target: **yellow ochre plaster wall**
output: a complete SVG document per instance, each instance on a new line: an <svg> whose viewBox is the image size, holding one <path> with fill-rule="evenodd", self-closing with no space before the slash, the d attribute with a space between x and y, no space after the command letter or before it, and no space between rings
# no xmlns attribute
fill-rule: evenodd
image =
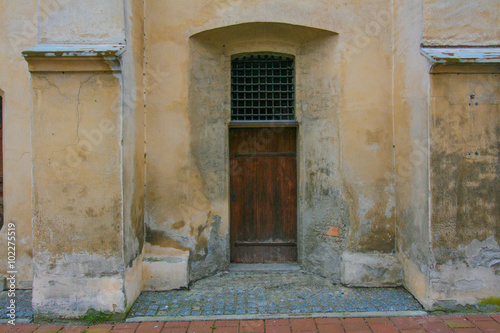
<svg viewBox="0 0 500 333"><path fill-rule="evenodd" d="M37 316L79 316L90 307L125 313L142 289L175 289L226 268L229 263L229 184L230 60L235 53L274 52L295 57L298 183L298 240L299 264L307 270L348 285L373 286L404 284L427 309L473 304L499 290L498 128L499 60L488 65L434 65L421 54L421 46L499 46L498 1L433 0L307 1L271 0L84 0L0 0L0 64L0 89L3 99L4 222L17 224L17 287L30 289L34 274L34 305ZM124 47L124 51L116 57L109 55L33 54L24 61L21 52L38 44L46 44L54 50L95 45L102 49ZM0 246L0 274L5 275L7 246ZM339 227L339 237L327 236L330 227ZM0 230L0 244L6 244L6 228ZM65 309L54 309L55 304L65 304Z"/></svg>

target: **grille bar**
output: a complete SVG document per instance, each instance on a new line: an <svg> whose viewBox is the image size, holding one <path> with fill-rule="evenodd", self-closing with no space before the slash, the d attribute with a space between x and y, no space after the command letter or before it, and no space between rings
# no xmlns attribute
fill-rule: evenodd
<svg viewBox="0 0 500 333"><path fill-rule="evenodd" d="M295 112L294 59L291 57L275 55L260 55L249 55L233 58L231 68L231 120L235 121L284 120L295 120Z"/></svg>

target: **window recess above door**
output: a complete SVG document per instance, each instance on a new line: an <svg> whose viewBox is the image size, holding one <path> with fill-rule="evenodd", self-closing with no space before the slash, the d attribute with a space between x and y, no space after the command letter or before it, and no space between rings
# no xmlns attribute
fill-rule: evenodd
<svg viewBox="0 0 500 333"><path fill-rule="evenodd" d="M272 122L291 121L295 120L295 66L294 57L286 55L258 53L234 56L231 61L231 121L261 121Z"/></svg>

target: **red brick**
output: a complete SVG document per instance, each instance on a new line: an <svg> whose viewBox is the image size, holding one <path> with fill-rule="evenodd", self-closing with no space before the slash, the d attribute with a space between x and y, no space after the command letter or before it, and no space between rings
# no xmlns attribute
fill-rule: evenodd
<svg viewBox="0 0 500 333"><path fill-rule="evenodd" d="M269 320L265 320L265 323L266 327L271 326L284 326L289 327L290 324L288 319L267 319Z"/></svg>
<svg viewBox="0 0 500 333"><path fill-rule="evenodd" d="M191 322L188 327L187 332L192 333L212 333L212 329L214 322L215 321L194 321L196 322Z"/></svg>
<svg viewBox="0 0 500 333"><path fill-rule="evenodd" d="M266 333L291 333L291 330L289 326L266 326Z"/></svg>
<svg viewBox="0 0 500 333"><path fill-rule="evenodd" d="M474 321L472 322L479 321L483 321L494 320L488 315L468 315L464 317L470 321Z"/></svg>
<svg viewBox="0 0 500 333"><path fill-rule="evenodd" d="M36 330L33 328L21 328L17 327L20 325L14 325L14 329L13 327L9 332L9 333L13 332L20 333L32 333Z"/></svg>
<svg viewBox="0 0 500 333"><path fill-rule="evenodd" d="M426 323L422 324L423 328L429 332L438 333L453 333L453 331L443 322L432 322L430 323Z"/></svg>
<svg viewBox="0 0 500 333"><path fill-rule="evenodd" d="M60 331L63 327L64 326L58 325L41 325L34 331L37 333L56 333Z"/></svg>
<svg viewBox="0 0 500 333"><path fill-rule="evenodd" d="M113 326L113 330L122 329L131 329L129 328L136 329L139 325L140 323L118 323Z"/></svg>
<svg viewBox="0 0 500 333"><path fill-rule="evenodd" d="M180 327L164 327L161 332L162 333L186 333L187 329L187 326L186 328Z"/></svg>
<svg viewBox="0 0 500 333"><path fill-rule="evenodd" d="M239 321L240 327L245 326L260 327L264 327L264 320L241 320Z"/></svg>
<svg viewBox="0 0 500 333"><path fill-rule="evenodd" d="M135 333L140 323L119 323L114 325L112 330L110 331L113 333Z"/></svg>
<svg viewBox="0 0 500 333"><path fill-rule="evenodd" d="M388 324L389 323L384 323L380 324L369 324L370 329L375 333L396 333L400 332L396 328L392 323Z"/></svg>
<svg viewBox="0 0 500 333"><path fill-rule="evenodd" d="M213 332L222 333L237 333L239 332L238 327L234 326L231 327L227 326L225 327L219 327Z"/></svg>
<svg viewBox="0 0 500 333"><path fill-rule="evenodd" d="M483 333L477 328L458 328L454 329L454 331L456 333Z"/></svg>
<svg viewBox="0 0 500 333"><path fill-rule="evenodd" d="M497 321L498 322L500 322L500 314L493 314L495 315L491 315L491 318Z"/></svg>
<svg viewBox="0 0 500 333"><path fill-rule="evenodd" d="M372 333L371 330L346 330L346 333Z"/></svg>
<svg viewBox="0 0 500 333"><path fill-rule="evenodd" d="M86 326L66 326L58 333L83 333L87 328Z"/></svg>
<svg viewBox="0 0 500 333"><path fill-rule="evenodd" d="M478 321L474 323L479 329L486 333L499 333L500 331L500 323L493 321Z"/></svg>
<svg viewBox="0 0 500 333"><path fill-rule="evenodd" d="M419 324L414 318L410 317L392 317L391 320L394 324L399 330L400 330L421 329L423 328Z"/></svg>
<svg viewBox="0 0 500 333"><path fill-rule="evenodd" d="M85 332L86 333L106 333L110 332L113 326L114 325L108 324L98 324L100 325L95 325L89 326Z"/></svg>
<svg viewBox="0 0 500 333"><path fill-rule="evenodd" d="M164 328L186 328L189 326L190 322L184 321L177 321L173 322L165 322L164 324Z"/></svg>
<svg viewBox="0 0 500 333"><path fill-rule="evenodd" d="M440 317L434 316L428 316L426 317L415 317L415 319L419 324L430 323L442 323L443 321Z"/></svg>
<svg viewBox="0 0 500 333"><path fill-rule="evenodd" d="M336 318L316 318L315 321L317 325L321 325L336 324L340 324L340 319Z"/></svg>
<svg viewBox="0 0 500 333"><path fill-rule="evenodd" d="M404 333L427 333L427 331L423 329L410 329L408 330L402 330L399 332Z"/></svg>
<svg viewBox="0 0 500 333"><path fill-rule="evenodd" d="M389 318L385 317L374 317L372 318L365 318L365 321L369 324L391 324L392 326L392 323Z"/></svg>
<svg viewBox="0 0 500 333"><path fill-rule="evenodd" d="M235 320L221 320L219 321L215 321L215 327L219 328L220 327L238 327L239 325L239 321Z"/></svg>
<svg viewBox="0 0 500 333"><path fill-rule="evenodd" d="M291 327L293 332L306 331L316 331L316 325L313 319L309 318L305 319L306 318L302 319L290 319L290 321Z"/></svg>
<svg viewBox="0 0 500 333"><path fill-rule="evenodd" d="M368 326L362 318L345 318L340 320L343 326L346 331L355 330L357 331L362 330L369 330Z"/></svg>
<svg viewBox="0 0 500 333"><path fill-rule="evenodd" d="M140 323L140 324L136 331L138 333L157 333L161 332L162 328L163 328L164 322L142 322L144 323Z"/></svg>
<svg viewBox="0 0 500 333"><path fill-rule="evenodd" d="M243 320L241 321L240 322L240 332L245 332L260 333L265 331L265 327L264 322L263 320Z"/></svg>
<svg viewBox="0 0 500 333"><path fill-rule="evenodd" d="M163 330L162 328L161 333L186 333L187 327L163 327Z"/></svg>
<svg viewBox="0 0 500 333"><path fill-rule="evenodd" d="M443 320L453 320L462 318L466 318L465 317L457 315L451 315L449 316L441 316L439 317Z"/></svg>
<svg viewBox="0 0 500 333"><path fill-rule="evenodd" d="M39 326L40 325L32 324L18 324L20 325L15 325L9 332L30 333L34 332Z"/></svg>
<svg viewBox="0 0 500 333"><path fill-rule="evenodd" d="M111 332L111 329L101 328L103 327L94 328L90 327L85 330L85 333L107 333Z"/></svg>
<svg viewBox="0 0 500 333"><path fill-rule="evenodd" d="M458 317L454 319L448 319L443 321L449 326L449 327L453 329L454 328L475 327L473 323L467 320L466 318L462 317Z"/></svg>
<svg viewBox="0 0 500 333"><path fill-rule="evenodd" d="M319 333L344 333L345 331L340 323L336 324L319 324L317 325Z"/></svg>
<svg viewBox="0 0 500 333"><path fill-rule="evenodd" d="M99 328L108 329L112 329L113 325L111 324L99 324L95 325L89 326L89 330L91 328Z"/></svg>
<svg viewBox="0 0 500 333"><path fill-rule="evenodd" d="M136 332L136 328L116 328L118 329L113 328L111 331L111 333L134 333Z"/></svg>
<svg viewBox="0 0 500 333"><path fill-rule="evenodd" d="M8 331L14 327L13 325L0 325L0 333L4 333Z"/></svg>

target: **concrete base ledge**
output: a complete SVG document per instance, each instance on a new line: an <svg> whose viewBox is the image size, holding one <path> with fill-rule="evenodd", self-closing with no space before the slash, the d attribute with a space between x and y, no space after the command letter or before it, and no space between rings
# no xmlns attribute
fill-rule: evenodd
<svg viewBox="0 0 500 333"><path fill-rule="evenodd" d="M354 287L394 287L403 285L403 272L401 264L394 254L365 253L344 253L342 256L342 276L341 281L344 285Z"/></svg>
<svg viewBox="0 0 500 333"><path fill-rule="evenodd" d="M180 251L174 255L167 256L163 255L146 255L143 260L143 269L142 273L143 281L143 290L156 290L156 291L177 289L187 287L189 282L188 265L189 254L187 251L183 252Z"/></svg>
<svg viewBox="0 0 500 333"><path fill-rule="evenodd" d="M124 284L123 277L119 274L114 275L89 278L85 277L63 276L35 274L34 279L34 287L32 293L32 305L34 317L44 319L59 318L63 319L68 318L77 318L86 314L88 309L93 309L120 314L126 312L126 298L123 290Z"/></svg>

